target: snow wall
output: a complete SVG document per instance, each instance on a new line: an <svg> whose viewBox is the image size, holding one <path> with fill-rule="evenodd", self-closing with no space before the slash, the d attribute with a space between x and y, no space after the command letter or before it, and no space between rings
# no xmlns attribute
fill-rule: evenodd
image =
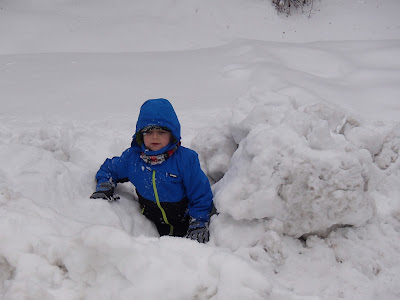
<svg viewBox="0 0 400 300"><path fill-rule="evenodd" d="M385 140L384 134L376 130L371 130L354 117L349 116L341 109L321 102L300 106L289 97L270 92L252 90L240 98L230 111L219 117L215 123L206 128L192 140L191 147L198 151L202 167L213 184L214 200L220 216L228 216L236 220L253 220L273 224L274 230L297 238L311 234L326 236L333 228L345 226L363 226L375 216L376 209L375 202L371 194L375 187L375 173L387 168L397 159L400 142L399 137L393 134L399 130L393 129Z"/></svg>

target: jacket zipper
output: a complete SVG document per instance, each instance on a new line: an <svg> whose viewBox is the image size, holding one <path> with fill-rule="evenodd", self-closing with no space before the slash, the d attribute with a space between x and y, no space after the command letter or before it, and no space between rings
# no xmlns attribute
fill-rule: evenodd
<svg viewBox="0 0 400 300"><path fill-rule="evenodd" d="M157 189L156 185L155 178L156 171L154 170L153 169L152 177L152 181L155 197L157 205L160 210L161 211L164 222L170 226L170 230L169 235L172 235L173 233L174 228L168 221L165 211L162 207L160 203Z"/></svg>

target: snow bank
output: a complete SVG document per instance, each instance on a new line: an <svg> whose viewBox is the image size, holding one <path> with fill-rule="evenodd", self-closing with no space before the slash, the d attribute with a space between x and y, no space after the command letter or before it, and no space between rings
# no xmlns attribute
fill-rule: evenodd
<svg viewBox="0 0 400 300"><path fill-rule="evenodd" d="M105 157L122 152L126 146L123 141L130 142L133 121L126 123L119 119L121 139L107 120L96 122L67 122L56 120L33 121L25 119L1 118L3 125L0 130L0 156L7 158L2 162L0 173L0 298L6 300L27 298L32 299L162 299L232 299L236 297L243 299L265 299L271 294L272 284L259 267L248 264L246 260L226 249L222 249L181 238L164 237L159 239L154 226L140 212L139 205L134 199L133 185L122 184L116 189L122 200L111 204L106 201L89 199L95 185L94 176L96 170Z"/></svg>
<svg viewBox="0 0 400 300"><path fill-rule="evenodd" d="M0 271L4 280L5 292L2 299L16 299L28 295L33 299L139 299L209 299L214 296L223 299L266 299L271 292L271 285L261 272L237 256L229 252L202 245L189 240L166 237L161 239L153 238L134 238L122 230L108 226L93 225L88 227L73 237L49 236L38 239L31 238L25 241L27 248L14 253L4 244L1 250L8 255L0 258ZM5 281L12 277L13 281Z"/></svg>
<svg viewBox="0 0 400 300"><path fill-rule="evenodd" d="M339 108L320 103L300 107L292 98L274 93L252 90L239 100L230 113L193 140L192 145L199 153L203 166L211 179L218 181L214 186L215 202L219 213L230 215L234 220L276 219L282 222L281 232L296 237L311 234L327 235L332 228L339 226L362 226L374 217L376 208L374 200L371 196L371 177L376 169L372 157L379 153L384 141L378 133L359 126ZM209 137L206 144L202 143L205 133Z"/></svg>

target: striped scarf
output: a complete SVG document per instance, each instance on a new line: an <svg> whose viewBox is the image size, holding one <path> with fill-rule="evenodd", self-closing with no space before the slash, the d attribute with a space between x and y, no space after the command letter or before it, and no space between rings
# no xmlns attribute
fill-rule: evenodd
<svg viewBox="0 0 400 300"><path fill-rule="evenodd" d="M173 148L161 154L155 155L148 155L143 152L141 153L140 158L146 163L151 165L155 165L160 164L167 160L167 159L173 155L178 148L180 144L180 142L173 147Z"/></svg>

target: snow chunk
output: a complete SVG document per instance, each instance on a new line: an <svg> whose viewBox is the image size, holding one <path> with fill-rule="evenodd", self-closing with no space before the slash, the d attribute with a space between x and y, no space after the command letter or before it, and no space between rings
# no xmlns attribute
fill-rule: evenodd
<svg viewBox="0 0 400 300"><path fill-rule="evenodd" d="M354 144L340 131L346 115L338 109L319 103L300 109L290 98L270 93L253 93L247 98L243 98L233 108L229 127L224 129L224 136L229 136L229 130L238 146L230 159L229 167L222 179L213 186L217 210L231 216L236 220L271 219L275 218L283 222L283 233L296 237L312 233L324 236L335 226L347 225L362 226L375 215L375 204L369 192L370 170L373 166L371 154L358 140ZM225 150L219 147L218 138L214 136L208 145L209 149ZM207 165L208 157L201 148L198 150ZM218 125L211 125L215 133ZM373 153L378 149L369 149ZM225 151L227 158L229 153Z"/></svg>
<svg viewBox="0 0 400 300"><path fill-rule="evenodd" d="M383 144L382 150L375 157L374 161L377 166L382 169L387 169L396 162L399 156L400 146L400 123L398 123L389 133L385 138Z"/></svg>

